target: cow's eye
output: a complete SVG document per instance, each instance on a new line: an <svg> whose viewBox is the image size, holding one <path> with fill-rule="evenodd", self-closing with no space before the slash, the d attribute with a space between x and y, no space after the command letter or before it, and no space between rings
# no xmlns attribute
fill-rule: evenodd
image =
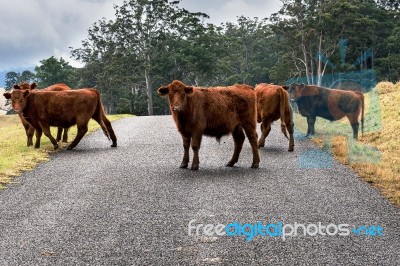
<svg viewBox="0 0 400 266"><path fill-rule="evenodd" d="M21 101L20 99L20 102L24 102L23 98Z"/></svg>

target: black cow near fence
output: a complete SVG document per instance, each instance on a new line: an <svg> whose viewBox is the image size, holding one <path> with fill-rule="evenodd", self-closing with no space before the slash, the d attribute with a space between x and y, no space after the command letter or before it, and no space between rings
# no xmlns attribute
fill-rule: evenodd
<svg viewBox="0 0 400 266"><path fill-rule="evenodd" d="M306 117L308 126L307 132L307 136L314 135L315 131L314 127L317 116L331 121L335 121L341 119L346 116L349 120L353 130L353 138L358 139L359 122L358 120L361 112L361 130L363 134L364 122L364 96L361 92L355 91L350 91L335 89L330 89L314 85L296 84L292 84L288 86L283 86L289 93L291 101L296 102L298 110L302 116Z"/></svg>

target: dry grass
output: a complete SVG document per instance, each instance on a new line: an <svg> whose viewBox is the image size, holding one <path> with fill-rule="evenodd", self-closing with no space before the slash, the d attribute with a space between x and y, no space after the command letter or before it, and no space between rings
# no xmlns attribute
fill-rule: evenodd
<svg viewBox="0 0 400 266"><path fill-rule="evenodd" d="M24 129L17 115L10 115L8 116L0 116L0 189L6 184L12 182L12 177L20 175L24 171L31 170L40 162L49 160L49 153L53 152L53 146L47 137L43 135L41 139L41 149L36 149L26 146L26 137ZM93 119L89 123L89 129L88 134L99 128L99 126ZM111 115L107 117L112 121L130 116L131 115ZM76 127L72 127L69 131L69 141L76 137ZM56 128L52 128L52 133L54 137L56 134Z"/></svg>
<svg viewBox="0 0 400 266"><path fill-rule="evenodd" d="M400 110L399 106L400 100L400 81L396 84L388 82L382 82L378 84L376 89L365 95L366 110L365 125L365 132L358 142L351 139L352 131L348 121L346 118L338 122L331 122L318 118L315 128L317 135L311 139L321 147L329 147L329 148L334 157L342 163L348 165L356 171L363 179L379 189L389 200L400 206L400 141L398 136L400 133L400 120L399 122ZM295 124L297 129L304 133L307 127L305 118L295 114Z"/></svg>

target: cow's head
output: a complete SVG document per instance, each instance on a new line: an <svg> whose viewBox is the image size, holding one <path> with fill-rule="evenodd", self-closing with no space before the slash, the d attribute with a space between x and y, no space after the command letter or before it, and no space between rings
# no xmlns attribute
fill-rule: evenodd
<svg viewBox="0 0 400 266"><path fill-rule="evenodd" d="M175 80L172 83L166 86L160 87L158 90L159 95L164 96L168 96L171 110L176 112L183 111L185 108L187 100L187 97L191 95L193 92L193 87L191 86L187 86L183 83L181 81Z"/></svg>
<svg viewBox="0 0 400 266"><path fill-rule="evenodd" d="M7 92L3 94L6 99L11 99L12 106L14 110L16 113L20 113L25 109L27 101L27 97L29 96L30 92L30 90L25 90L17 89L19 90L14 90L10 93L11 92Z"/></svg>
<svg viewBox="0 0 400 266"><path fill-rule="evenodd" d="M284 89L288 91L290 99L293 102L297 101L297 100L303 96L303 91L306 86L305 84L291 84L287 86L282 86Z"/></svg>
<svg viewBox="0 0 400 266"><path fill-rule="evenodd" d="M12 87L16 90L32 90L36 88L37 86L37 84L35 82L31 84L27 83L28 82L24 82L20 84L16 84Z"/></svg>

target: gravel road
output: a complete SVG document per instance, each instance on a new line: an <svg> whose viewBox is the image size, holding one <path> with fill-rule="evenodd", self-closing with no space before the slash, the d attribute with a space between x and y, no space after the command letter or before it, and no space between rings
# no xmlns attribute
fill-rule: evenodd
<svg viewBox="0 0 400 266"><path fill-rule="evenodd" d="M234 168L224 167L233 153L232 137L224 137L219 145L213 138L204 138L200 151L200 168L198 172L179 168L183 153L181 139L170 116L134 117L113 122L113 126L118 138L118 147L113 149L99 130L84 138L74 150L54 153L50 161L39 165L36 170L28 172L15 179L15 183L0 191L0 265L255 265L400 265L400 209L387 201L377 191L351 171L322 153L308 140L296 134L295 153L287 152L288 142L275 125L261 153L260 169L250 169L252 154L247 138L238 163ZM313 230L305 237L301 228L297 236L256 236L247 242L246 236L208 235L199 224L254 224L260 221L264 225L281 223L289 230L289 225L302 224L330 225L330 234L335 233L335 225L348 224L349 230L364 225L377 236L353 233L346 235L312 235ZM189 237L189 221L194 219L191 232ZM271 234L280 232L271 229Z"/></svg>

